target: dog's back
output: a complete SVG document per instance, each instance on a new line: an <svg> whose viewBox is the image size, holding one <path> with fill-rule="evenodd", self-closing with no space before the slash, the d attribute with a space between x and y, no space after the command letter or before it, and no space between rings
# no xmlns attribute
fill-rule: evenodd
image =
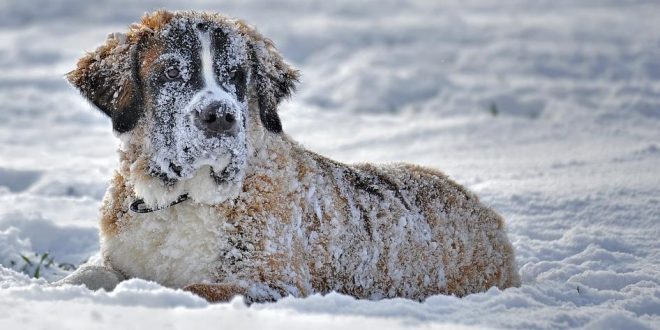
<svg viewBox="0 0 660 330"><path fill-rule="evenodd" d="M316 257L325 256L310 265L310 272L315 273L313 284L317 292L333 290L363 298L403 297L418 299L440 293L462 296L470 293L483 291L493 286L504 288L519 285L513 250L504 230L504 222L499 215L479 202L477 197L438 171L409 164L374 165L366 164L347 166L306 151L301 151L308 154L323 175L312 180L315 186L313 196L318 194L319 186L324 188L319 198L309 198L304 207L303 227L309 237L319 237L313 242L308 242L311 249L306 252Z"/></svg>

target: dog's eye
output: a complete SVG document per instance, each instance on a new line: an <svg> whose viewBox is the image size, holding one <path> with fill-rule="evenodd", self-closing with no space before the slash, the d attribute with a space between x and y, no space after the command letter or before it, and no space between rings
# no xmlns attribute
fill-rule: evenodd
<svg viewBox="0 0 660 330"><path fill-rule="evenodd" d="M180 72L178 68L174 67L170 67L166 69L165 74L168 79L175 79L179 77L180 76Z"/></svg>

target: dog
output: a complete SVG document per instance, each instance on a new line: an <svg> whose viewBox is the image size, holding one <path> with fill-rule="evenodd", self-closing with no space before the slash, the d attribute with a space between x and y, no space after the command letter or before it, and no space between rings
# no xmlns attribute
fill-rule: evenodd
<svg viewBox="0 0 660 330"><path fill-rule="evenodd" d="M110 183L101 208L100 235L102 265L85 267L59 282L111 290L117 282L130 278L147 279L168 287L185 289L215 303L241 294L247 302L273 301L288 295L299 297L334 291L361 299L406 298L421 301L436 293L463 296L496 286L502 289L520 285L513 249L508 239L501 216L479 202L478 197L437 170L406 164L342 164L305 149L284 133L277 109L281 100L292 95L300 74L285 61L271 42L246 23L214 13L159 11L146 15L126 33L111 34L102 46L81 58L67 79L84 97L111 119L113 129L120 141L120 165Z"/></svg>

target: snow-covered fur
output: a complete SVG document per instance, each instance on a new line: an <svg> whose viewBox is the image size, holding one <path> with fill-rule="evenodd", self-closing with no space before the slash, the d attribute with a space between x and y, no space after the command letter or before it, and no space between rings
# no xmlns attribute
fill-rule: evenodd
<svg viewBox="0 0 660 330"><path fill-rule="evenodd" d="M105 266L126 276L152 280L169 287L185 288L212 301L225 300L240 293L250 301L274 300L286 295L302 296L333 291L369 299L402 297L420 300L434 294L466 295L496 286L502 288L520 285L512 247L506 235L502 217L479 202L477 197L436 170L406 164L374 165L368 164L348 165L333 161L303 148L283 133L275 108L281 99L291 93L298 73L285 63L270 42L245 23L214 14L159 11L146 16L126 34L112 34L105 45L83 58L68 78L91 102L111 117L120 141L120 165L104 199L101 221L101 250ZM231 135L204 135L190 117L198 114L200 106L206 106L224 101L222 110L233 114L238 125ZM176 54L178 84L151 76L153 70L170 70L158 62L179 47L185 50ZM138 198L159 211L140 214L129 211L130 205ZM190 197L183 203L167 206L185 193ZM204 77L195 85L195 76Z"/></svg>

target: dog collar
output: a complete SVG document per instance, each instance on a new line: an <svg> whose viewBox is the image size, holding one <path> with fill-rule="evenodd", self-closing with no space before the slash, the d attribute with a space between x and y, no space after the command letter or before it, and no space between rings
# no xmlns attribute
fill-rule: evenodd
<svg viewBox="0 0 660 330"><path fill-rule="evenodd" d="M131 203L130 208L131 211L137 213L148 213L161 210L175 205L185 201L189 199L188 193L183 195L179 196L175 201L166 206L152 209L147 206L143 199L138 199Z"/></svg>

